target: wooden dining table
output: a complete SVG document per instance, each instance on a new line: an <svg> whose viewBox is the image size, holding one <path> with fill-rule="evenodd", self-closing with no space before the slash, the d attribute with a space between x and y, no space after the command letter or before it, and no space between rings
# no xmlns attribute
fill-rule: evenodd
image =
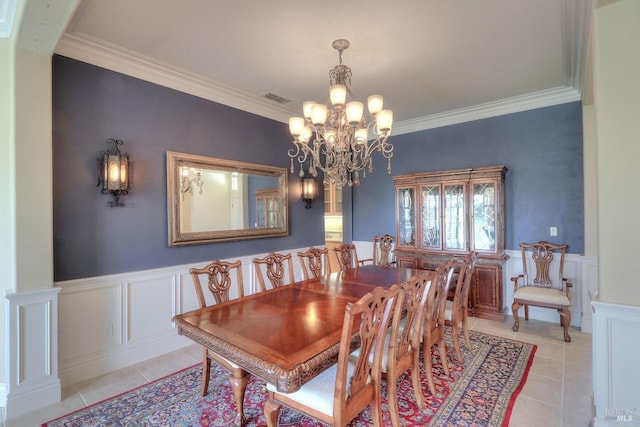
<svg viewBox="0 0 640 427"><path fill-rule="evenodd" d="M240 366L244 371L276 386L278 391L289 393L296 391L308 381L337 362L338 352L345 310L347 303L356 301L379 285L384 288L405 282L420 271L415 269L367 265L314 279L310 279L177 315L173 319L177 327L178 333L189 338ZM240 393L242 402L246 381L231 381L234 393ZM245 421L242 409L237 407L236 425L244 425ZM352 346L357 347L357 336Z"/></svg>

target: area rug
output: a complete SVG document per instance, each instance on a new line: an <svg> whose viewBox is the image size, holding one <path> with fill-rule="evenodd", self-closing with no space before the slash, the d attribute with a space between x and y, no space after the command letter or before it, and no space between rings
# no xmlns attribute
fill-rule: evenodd
<svg viewBox="0 0 640 427"><path fill-rule="evenodd" d="M425 412L418 410L412 388L410 376L406 373L398 379L399 411L404 426L507 426L514 402L525 382L536 351L535 345L471 331L472 350L461 344L466 364L459 364L453 353L448 353L450 376L443 374L437 350L432 353L436 394L431 396L424 373L421 371L422 387L427 405ZM208 396L200 397L201 365L197 365L46 423L41 427L134 426L232 426L235 416L235 406L227 372L213 363ZM245 395L245 414L248 426L266 426L262 408L268 396L260 379L251 376ZM316 427L324 425L289 408L282 408L278 426L287 427ZM358 427L372 425L370 408L366 410L348 425ZM391 425L386 396L386 386L382 381L384 426ZM449 330L446 336L448 352L453 349Z"/></svg>

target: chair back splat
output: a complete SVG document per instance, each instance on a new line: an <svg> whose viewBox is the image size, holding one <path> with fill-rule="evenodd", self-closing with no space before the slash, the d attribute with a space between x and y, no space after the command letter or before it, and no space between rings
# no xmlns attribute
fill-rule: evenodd
<svg viewBox="0 0 640 427"><path fill-rule="evenodd" d="M316 248L312 247L306 251L297 253L302 269L304 279L307 280L311 278L316 278L331 274L331 268L329 262L329 250L326 248Z"/></svg>
<svg viewBox="0 0 640 427"><path fill-rule="evenodd" d="M339 268L343 271L356 268L359 266L359 262L355 245L351 244L343 244L333 249L338 263Z"/></svg>
<svg viewBox="0 0 640 427"><path fill-rule="evenodd" d="M291 254L281 254L272 252L263 258L254 258L253 262L261 291L265 291L267 288L264 276L266 275L272 288L276 288L288 284L295 282L293 271L292 260Z"/></svg>
<svg viewBox="0 0 640 427"><path fill-rule="evenodd" d="M395 263L393 252L395 237L387 234L379 236L374 236L373 243L373 257L368 259L361 260L359 261L360 265L364 265L367 263L371 263L375 265L387 266Z"/></svg>
<svg viewBox="0 0 640 427"><path fill-rule="evenodd" d="M189 271L193 280L200 308L207 306L205 295L203 291L203 287L200 282L200 275L207 276L207 288L213 296L216 303L220 304L229 300L231 287L235 284L239 297L244 296L241 261L237 261L232 263L218 260L216 260L202 268L191 268Z"/></svg>

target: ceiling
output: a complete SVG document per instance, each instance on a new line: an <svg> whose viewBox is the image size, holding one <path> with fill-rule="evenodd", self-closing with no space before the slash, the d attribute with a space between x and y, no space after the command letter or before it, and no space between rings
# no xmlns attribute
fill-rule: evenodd
<svg viewBox="0 0 640 427"><path fill-rule="evenodd" d="M394 134L584 99L585 74L587 59L591 2L580 0L404 0L395 3L377 0L323 1L318 8L299 0L279 0L268 2L249 0L82 0L55 49L56 53L157 83L283 122L291 115L300 115L302 101L328 102L329 69L338 63L338 54L330 45L335 38L347 38L352 45L343 53L343 63L353 68L352 89L359 101L377 93L385 96L385 107L394 110ZM270 93L290 101L282 105L263 96Z"/></svg>

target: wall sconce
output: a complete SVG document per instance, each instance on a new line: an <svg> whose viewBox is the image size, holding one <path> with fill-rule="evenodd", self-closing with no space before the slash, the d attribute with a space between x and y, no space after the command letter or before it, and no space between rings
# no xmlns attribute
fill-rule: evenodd
<svg viewBox="0 0 640 427"><path fill-rule="evenodd" d="M102 152L101 156L98 160L98 186L102 185L101 194L111 194L115 200L109 202L109 206L114 207L124 206L119 200L121 195L127 195L131 186L132 171L133 163L129 161L129 154L120 152L119 146L124 144L122 140L108 139L107 144L113 144L113 149Z"/></svg>
<svg viewBox="0 0 640 427"><path fill-rule="evenodd" d="M202 187L203 187L202 171L199 169L195 169L183 166L181 168L181 180L180 191L182 196L182 200L184 200L184 194L188 192L193 195L194 186L197 186L199 190L198 193L201 194L203 193Z"/></svg>
<svg viewBox="0 0 640 427"><path fill-rule="evenodd" d="M318 193L316 180L310 177L306 177L301 180L301 194L302 198L305 202L305 208L311 208L311 202L314 200Z"/></svg>

